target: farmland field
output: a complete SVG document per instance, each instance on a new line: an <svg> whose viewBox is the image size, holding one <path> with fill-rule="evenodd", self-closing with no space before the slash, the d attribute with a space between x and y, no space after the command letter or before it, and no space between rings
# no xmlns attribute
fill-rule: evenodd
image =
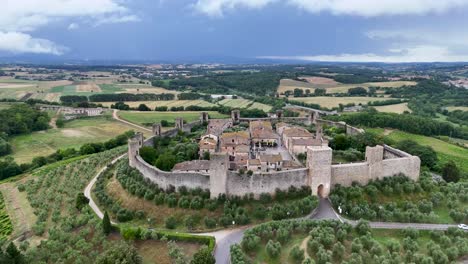
<svg viewBox="0 0 468 264"><path fill-rule="evenodd" d="M50 129L46 131L32 132L34 133L12 137L11 142L13 150L13 158L19 163L24 163L29 162L35 157L49 155L59 149L70 148L78 148L85 143L98 142L102 142L112 138L129 130L138 130L134 127L115 120L108 116L102 117L84 118L66 122L64 128Z"/></svg>
<svg viewBox="0 0 468 264"><path fill-rule="evenodd" d="M5 201L3 196L0 192L0 239L5 237L11 234L13 230L12 223L6 209Z"/></svg>
<svg viewBox="0 0 468 264"><path fill-rule="evenodd" d="M119 117L133 123L142 125L146 125L161 122L162 120L166 120L170 122L174 122L177 117L181 117L187 122L191 122L200 119L200 112L193 111L193 112L182 111L180 112L148 112L126 111L119 111ZM217 112L208 111L210 118L224 118L228 116L221 114Z"/></svg>
<svg viewBox="0 0 468 264"><path fill-rule="evenodd" d="M397 88L406 85L410 86L416 84L416 82L410 81L400 81L378 82L373 82L357 84L343 84L335 82L331 79L327 79L333 81L323 81L328 78L310 79L311 77L300 77L303 78L307 78L312 82L304 82L288 79L282 79L278 88L278 92L280 95L287 91L292 91L297 88L304 90L304 91L309 88L312 94L316 88L322 88L326 89L327 93L346 93L350 88L361 87L368 89L370 87L378 87Z"/></svg>
<svg viewBox="0 0 468 264"><path fill-rule="evenodd" d="M437 153L439 159L438 164L443 165L450 160L453 160L462 171L468 172L468 149L458 146L449 143L436 138L413 134L401 131L395 130L387 131L387 133L384 132L384 129L367 129L365 130L373 131L382 134L389 134L386 136L393 140L398 141L408 139L413 140L422 145L429 146L433 148Z"/></svg>
<svg viewBox="0 0 468 264"><path fill-rule="evenodd" d="M468 107L466 106L449 106L451 107L446 107L448 111L456 111L454 110L468 111Z"/></svg>
<svg viewBox="0 0 468 264"><path fill-rule="evenodd" d="M269 105L264 104L252 101L247 99L224 99L220 101L219 100L218 104L229 107L236 108L237 108L260 109L266 112L270 111L272 107Z"/></svg>
<svg viewBox="0 0 468 264"><path fill-rule="evenodd" d="M296 101L303 102L311 104L318 104L322 107L330 108L337 107L338 107L340 103L344 105L352 103L365 105L369 102L378 101L382 101L387 100L387 98L367 97L298 97L296 98L290 98L291 101Z"/></svg>
<svg viewBox="0 0 468 264"><path fill-rule="evenodd" d="M131 107L137 107L141 104L144 104L152 109L153 109L158 106L167 106L168 108L172 107L176 107L185 106L183 107L191 106L210 107L215 105L209 102L202 100L171 100L167 101L145 101L129 102L124 102ZM110 105L115 104L115 102L100 102L103 106L110 107Z"/></svg>
<svg viewBox="0 0 468 264"><path fill-rule="evenodd" d="M4 79L0 79L0 99L7 98L20 99L27 95L31 98L45 100L55 102L59 102L60 96L67 95L83 95L88 96L93 94L106 93L114 94L115 93L130 93L134 94L143 93L152 93L156 94L167 93L178 94L178 92L152 86L147 84L133 83L127 83L123 84L114 82L113 79L95 79L88 81L80 81L74 82L66 80L56 81L31 81L17 80L12 78Z"/></svg>
<svg viewBox="0 0 468 264"><path fill-rule="evenodd" d="M406 111L411 112L411 109L408 108L408 103L402 103L398 104L389 105L381 106L374 106L375 109L380 112L395 113L401 114L405 112Z"/></svg>

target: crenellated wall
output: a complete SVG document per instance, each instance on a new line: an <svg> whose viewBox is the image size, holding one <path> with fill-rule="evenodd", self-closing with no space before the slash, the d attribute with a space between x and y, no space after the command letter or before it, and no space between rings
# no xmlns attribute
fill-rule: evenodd
<svg viewBox="0 0 468 264"><path fill-rule="evenodd" d="M293 170L256 173L249 175L245 173L241 175L236 171L229 171L227 155L218 153L212 155L209 173L199 173L165 172L145 162L139 155L139 149L143 146L152 146L154 137L144 140L142 134L137 134L134 138L130 139L128 144L129 164L140 171L143 176L158 184L162 188L166 189L170 186L209 189L212 197L216 197L220 194L226 194L232 196L241 196L251 193L258 198L261 193L267 193L274 194L276 189L286 190L291 186L299 187L304 186L310 186L314 195L328 196L331 189L337 184L350 187L354 181L364 185L373 180L403 174L414 180L419 179L420 165L420 158L387 146L366 147L366 162L332 165L332 150L327 146L307 146L307 167ZM315 119L318 124L326 124L345 128L348 134L363 133L362 129L349 126L346 123ZM179 127L162 132L158 136L174 136L179 132L181 123ZM183 125L182 130L190 131L192 127L201 123L196 121ZM284 116L281 120L289 120ZM245 120L236 116L240 121Z"/></svg>
<svg viewBox="0 0 468 264"><path fill-rule="evenodd" d="M261 193L269 193L273 195L276 189L287 190L291 185L299 188L308 184L308 168L302 168L293 170L264 173L255 173L251 175L244 174L239 176L239 173L232 171L227 171L226 190L227 195L243 196L244 194L253 193L257 199Z"/></svg>

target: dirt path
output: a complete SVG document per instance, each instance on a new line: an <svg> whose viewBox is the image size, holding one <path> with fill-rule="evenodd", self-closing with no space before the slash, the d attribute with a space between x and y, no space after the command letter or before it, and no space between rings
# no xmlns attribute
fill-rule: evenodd
<svg viewBox="0 0 468 264"><path fill-rule="evenodd" d="M138 128L145 131L152 132L152 130L144 127L127 121L122 119L118 116L118 110L114 110L113 113L113 117L114 119L124 123Z"/></svg>
<svg viewBox="0 0 468 264"><path fill-rule="evenodd" d="M308 242L311 238L311 236L308 236L301 242L300 249L304 250L304 253L305 259L310 258L310 257L307 251L307 244Z"/></svg>
<svg viewBox="0 0 468 264"><path fill-rule="evenodd" d="M54 129L58 128L57 127L56 122L58 118L60 113L60 109L59 109L54 116L55 117L52 117L49 123L50 126Z"/></svg>

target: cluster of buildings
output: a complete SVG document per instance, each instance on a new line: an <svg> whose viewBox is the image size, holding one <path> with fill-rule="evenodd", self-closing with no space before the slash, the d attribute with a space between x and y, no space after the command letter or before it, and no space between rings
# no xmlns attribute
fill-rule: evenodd
<svg viewBox="0 0 468 264"><path fill-rule="evenodd" d="M210 154L219 153L227 154L229 162L229 170L240 170L256 172L265 172L287 170L303 167L297 158L299 154L305 155L308 146L328 146L328 141L323 138L320 126L317 127L317 132L313 134L303 127L291 125L283 122L276 123L275 129L270 120L253 120L248 123L248 128L242 125L234 126L232 121L228 119L213 119L209 121L206 134L202 136L199 142L200 156L204 158L206 151Z"/></svg>

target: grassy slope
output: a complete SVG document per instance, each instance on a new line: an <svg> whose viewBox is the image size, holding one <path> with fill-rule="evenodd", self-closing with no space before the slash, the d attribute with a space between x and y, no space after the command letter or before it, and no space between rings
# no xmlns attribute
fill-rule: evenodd
<svg viewBox="0 0 468 264"><path fill-rule="evenodd" d="M138 124L148 124L161 122L161 120L174 121L178 117L182 117L187 122L191 122L199 119L200 115L200 112L157 112L144 112L124 111L120 111L119 114L120 117L130 122ZM210 117L211 118L224 118L227 116L221 114L217 112L208 112Z"/></svg>
<svg viewBox="0 0 468 264"><path fill-rule="evenodd" d="M448 160L453 160L463 171L468 172L468 149L463 148L446 142L435 138L419 135L409 133L401 131L392 131L386 136L395 141L400 141L406 139L410 139L415 141L422 145L431 146L437 153L439 159L438 164L445 164ZM365 129L367 130L376 132L380 134L384 134L384 129Z"/></svg>
<svg viewBox="0 0 468 264"><path fill-rule="evenodd" d="M86 143L105 141L129 130L135 130L134 127L114 120L109 117L96 117L94 118L78 119L66 123L64 128L52 129L45 131L41 131L23 135L16 136L11 139L11 143L13 148L13 156L18 163L30 162L35 157L48 155L53 153L59 149L68 148L72 147L77 148Z"/></svg>

